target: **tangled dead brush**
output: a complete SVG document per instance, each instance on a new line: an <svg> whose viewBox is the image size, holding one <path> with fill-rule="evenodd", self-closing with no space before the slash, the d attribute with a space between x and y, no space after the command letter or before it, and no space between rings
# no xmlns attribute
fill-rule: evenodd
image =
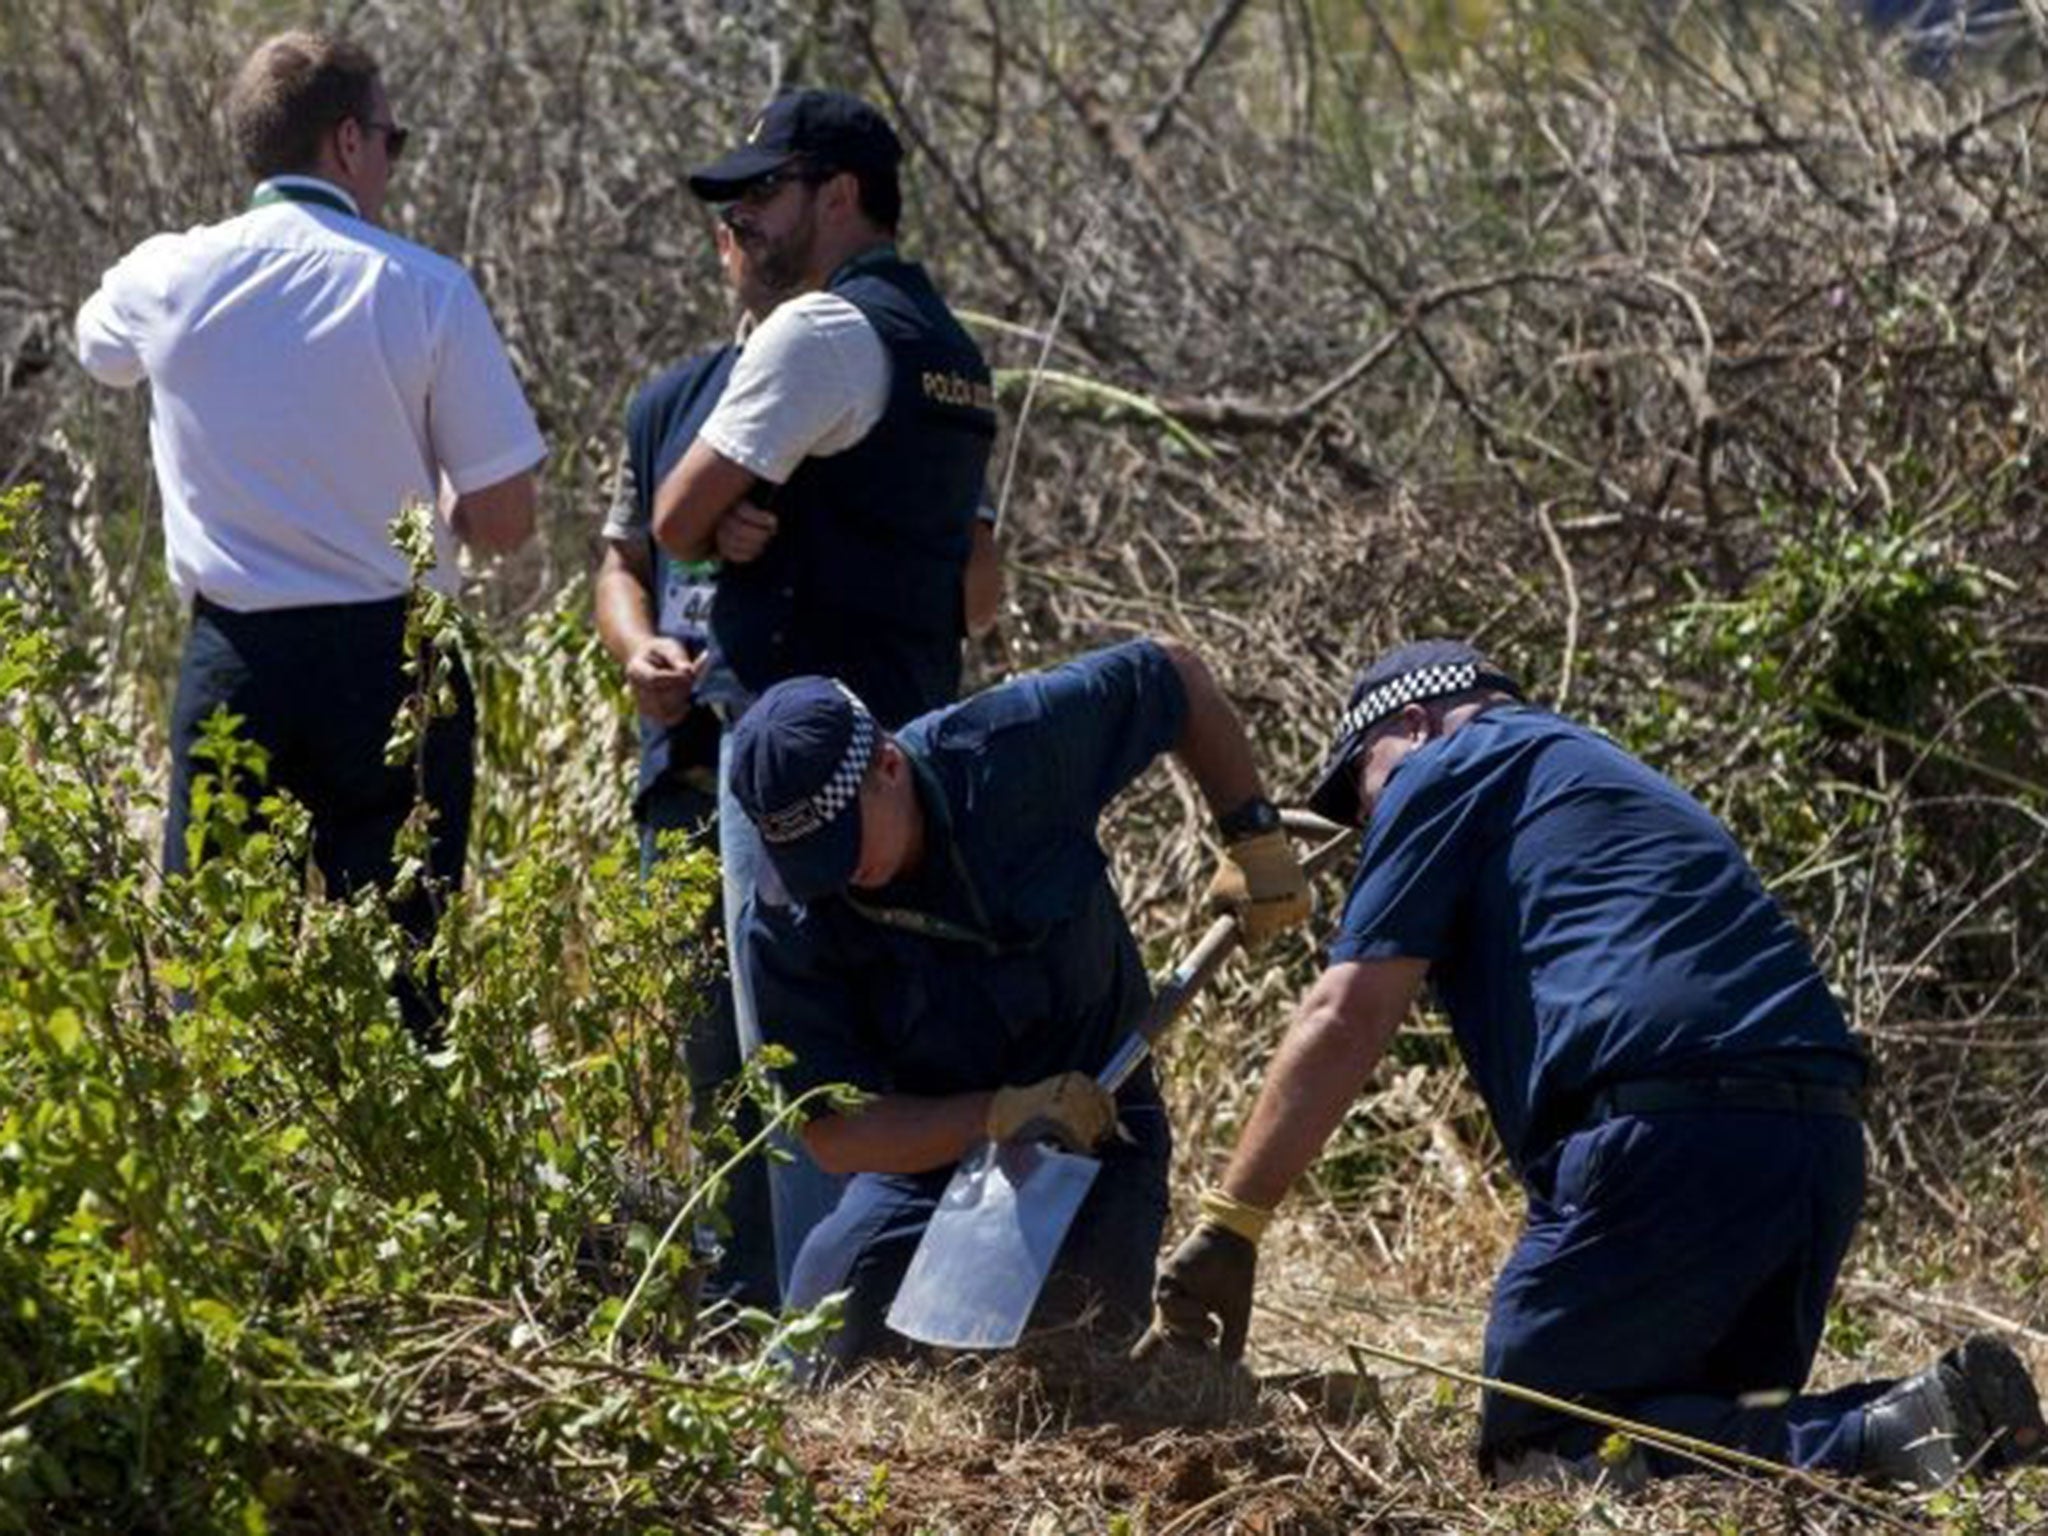
<svg viewBox="0 0 2048 1536"><path fill-rule="evenodd" d="M460 7L382 0L349 16L391 63L393 98L420 146L394 190L393 222L477 270L550 434L551 535L492 597L499 633L574 609L630 388L725 327L704 220L681 175L779 82L842 83L884 101L912 147L906 243L971 317L998 370L1007 427L995 461L1012 575L1007 620L974 662L984 678L1143 630L1198 643L1247 712L1276 782L1303 784L1358 659L1423 631L1471 635L1553 702L1601 724L1723 814L1806 930L1879 1060L1872 1219L1827 1343L1824 1376L1914 1360L1987 1317L2017 1327L2041 1365L2048 1193L2048 627L2039 337L2047 333L2038 40L1928 79L1830 3L1511 5L896 3ZM59 558L97 687L148 753L177 621L156 568L139 407L94 394L63 359L69 313L102 267L139 238L234 206L212 95L246 40L229 8L22 0L0 30L0 477L40 476L68 511ZM1001 1376L921 1398L911 1383L836 1396L806 1441L827 1475L885 1460L930 1476L953 1444L1015 1445L933 1520L1030 1528L1023 1506L971 1503L1021 1476L1082 1525L1141 1504L1151 1531L1253 1523L1264 1486L1282 1529L1479 1528L1493 1521L1463 1466L1463 1405L1397 1382L1398 1436L1332 1430L1343 1454L1275 1408L1244 1432L1290 1448L1280 1462L1233 1461L1221 1503L1157 1477L1178 1432L996 1412ZM1449 1360L1470 1355L1486 1274L1513 1224L1515 1200L1443 1032L1419 1021L1278 1234L1271 1310L1254 1333L1267 1369L1328 1369L1353 1326ZM1230 973L1167 1051L1186 1189L1230 1140L1315 952L1309 943ZM487 744L485 864L556 795L563 825L618 816L622 731L577 688L559 687ZM1119 881L1158 962L1188 933L1208 854L1198 796L1164 772L1119 808L1111 834ZM917 1437L855 1411L859 1401L984 1417ZM1531 1529L1585 1524L1594 1505L1530 1498L1508 1518ZM1737 1490L1725 1516L1741 1528L1791 1520L1771 1490ZM1596 1518L1640 1530L1673 1516L1662 1495ZM1125 1502L1084 1478L1105 1463L1129 1469ZM560 655L589 647L568 618L550 633ZM503 689L562 669L507 662Z"/></svg>

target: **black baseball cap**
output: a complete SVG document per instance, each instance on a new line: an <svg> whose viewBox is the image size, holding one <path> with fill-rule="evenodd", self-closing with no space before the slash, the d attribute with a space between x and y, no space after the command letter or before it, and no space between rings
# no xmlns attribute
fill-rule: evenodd
<svg viewBox="0 0 2048 1536"><path fill-rule="evenodd" d="M734 728L728 771L732 792L761 834L767 855L791 898L802 904L845 891L858 864L861 844L860 787L881 736L871 713L853 693L835 680L807 675L782 682L765 691Z"/></svg>
<svg viewBox="0 0 2048 1536"><path fill-rule="evenodd" d="M749 185L801 158L823 169L857 171L894 169L904 156L901 142L883 115L863 99L841 90L801 89L778 96L758 116L743 143L710 164L691 172L687 182L694 195L707 202L724 203L738 198Z"/></svg>
<svg viewBox="0 0 2048 1536"><path fill-rule="evenodd" d="M1344 825L1355 824L1359 811L1355 765L1364 737L1375 725L1399 712L1406 705L1480 689L1496 689L1519 700L1524 697L1521 686L1473 647L1461 641L1434 639L1408 643L1384 654L1359 675L1337 727L1329 752L1306 802L1311 811Z"/></svg>

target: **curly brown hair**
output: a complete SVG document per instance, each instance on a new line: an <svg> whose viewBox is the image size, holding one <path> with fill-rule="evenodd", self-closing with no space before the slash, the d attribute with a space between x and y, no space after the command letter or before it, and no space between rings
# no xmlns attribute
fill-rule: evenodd
<svg viewBox="0 0 2048 1536"><path fill-rule="evenodd" d="M345 119L367 120L371 110L371 92L380 70L376 60L365 48L344 38L320 31L292 30L270 37L256 47L238 72L228 97L227 112L232 138L248 170L258 178L308 170L317 163L323 137Z"/></svg>

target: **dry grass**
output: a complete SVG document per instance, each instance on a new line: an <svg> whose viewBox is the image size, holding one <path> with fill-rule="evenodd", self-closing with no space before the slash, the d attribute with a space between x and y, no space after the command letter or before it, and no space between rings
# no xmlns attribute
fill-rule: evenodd
<svg viewBox="0 0 2048 1536"><path fill-rule="evenodd" d="M543 615L492 675L530 708L487 746L480 868L562 782L594 830L620 803L619 723L590 702L610 679L560 663L589 642L574 621L626 391L723 328L724 306L682 173L780 79L845 83L886 101L911 143L909 244L978 322L1003 381L1011 603L999 637L973 657L983 678L1142 630L1198 643L1246 712L1275 784L1303 783L1361 655L1421 631L1472 635L1553 700L1609 728L1724 814L1799 921L1888 1074L1873 1124L1873 1205L1820 1362L1822 1384L1913 1365L1970 1328L2009 1322L2048 1366L2048 569L2039 339L2048 321L2038 52L1920 81L1820 0L1773 4L1039 4L1035 0L475 6L383 0L347 14L385 52L419 147L395 190L395 222L476 269L551 434L552 534L481 594L504 645ZM1202 1430L1216 1403L1005 1362L985 1371L876 1374L802 1406L798 1449L819 1477L891 1529L1183 1531L1849 1529L1872 1518L1782 1489L1692 1482L1637 1498L1483 1491L1469 1468L1466 1393L1394 1374L1355 1418L1270 1387ZM104 691L150 742L178 623L158 574L139 409L89 389L63 359L67 317L100 268L148 232L216 216L239 195L208 113L249 8L20 0L0 24L0 477L42 477L62 508L80 632ZM1272 1240L1253 1348L1267 1379L1351 1369L1356 1340L1468 1367L1518 1203L1441 1029L1414 1028ZM1315 953L1305 938L1272 961L1235 967L1167 1048L1183 1199L1227 1149ZM1156 962L1182 942L1207 868L1206 818L1187 783L1161 773L1117 811L1116 877ZM1947 1515L1891 1500L1893 1514L1974 1529L2041 1528L2039 1472Z"/></svg>
<svg viewBox="0 0 2048 1536"><path fill-rule="evenodd" d="M1600 1529L1626 1532L1886 1529L2048 1531L2048 1468L1957 1496L1910 1498L1847 1485L1833 1491L1750 1476L1677 1479L1624 1498L1604 1488L1488 1488L1471 1463L1477 1409L1467 1387L1348 1354L1346 1344L1360 1341L1468 1371L1475 1368L1490 1268L1513 1230L1490 1202L1424 1199L1415 1262L1392 1266L1365 1260L1355 1226L1326 1211L1283 1224L1265 1265L1248 1372L1226 1379L1211 1364L1172 1358L1142 1368L1059 1341L1036 1355L873 1369L799 1407L792 1450L817 1480L885 1531L1052 1532L1069 1531L1323 1533L1362 1531L1561 1532ZM2007 1274L1977 1270L1972 1282L1917 1292L1868 1276L1854 1258L1814 1384L1821 1389L1919 1363L1995 1316L2034 1328L2019 1342L2037 1371L2048 1370L2048 1319Z"/></svg>

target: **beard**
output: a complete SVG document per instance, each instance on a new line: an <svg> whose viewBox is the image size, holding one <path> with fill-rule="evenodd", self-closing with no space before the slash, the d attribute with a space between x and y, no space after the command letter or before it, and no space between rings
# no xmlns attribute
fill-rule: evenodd
<svg viewBox="0 0 2048 1536"><path fill-rule="evenodd" d="M743 232L739 237L754 283L768 292L783 296L805 285L816 244L815 220L807 209L804 217L780 236Z"/></svg>

